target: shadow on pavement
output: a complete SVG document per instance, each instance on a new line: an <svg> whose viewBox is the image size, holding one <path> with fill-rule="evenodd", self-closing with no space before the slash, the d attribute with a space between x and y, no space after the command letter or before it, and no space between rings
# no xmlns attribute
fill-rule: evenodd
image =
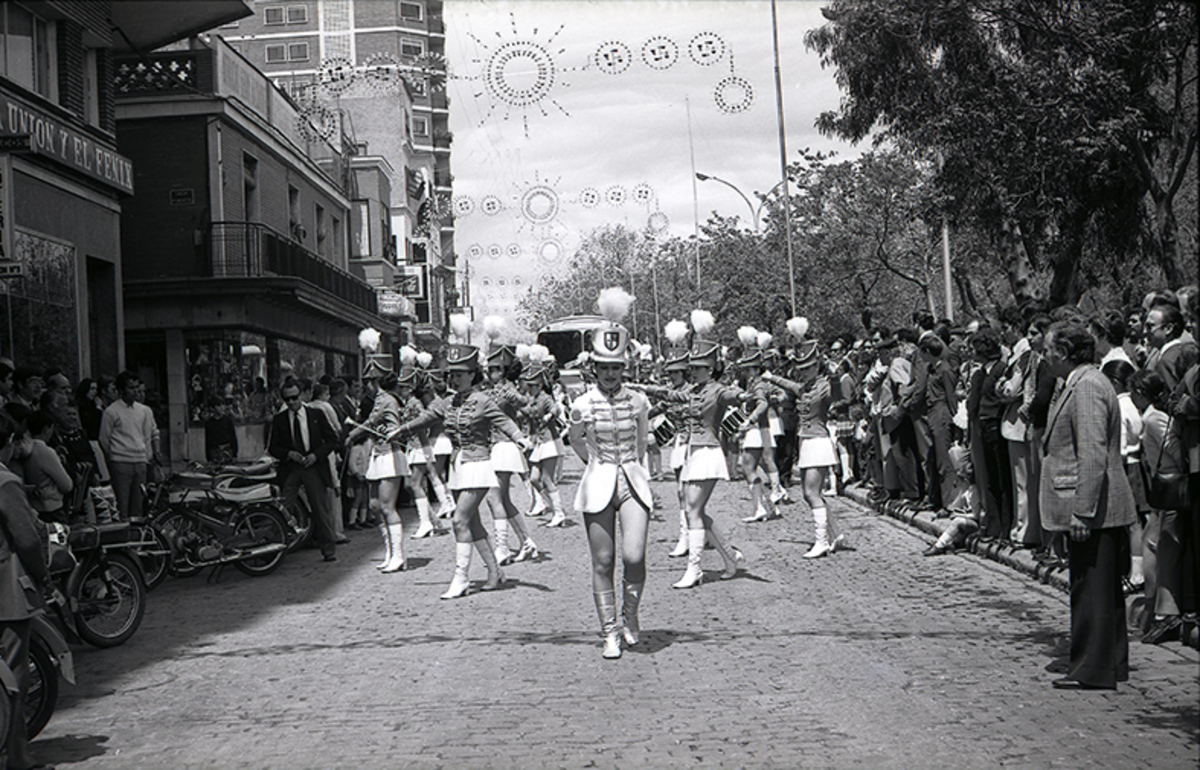
<svg viewBox="0 0 1200 770"><path fill-rule="evenodd" d="M54 738L36 741L34 748L38 761L51 765L55 764L83 762L93 757L101 756L107 753L105 745L110 737L99 735L81 735L72 734Z"/></svg>

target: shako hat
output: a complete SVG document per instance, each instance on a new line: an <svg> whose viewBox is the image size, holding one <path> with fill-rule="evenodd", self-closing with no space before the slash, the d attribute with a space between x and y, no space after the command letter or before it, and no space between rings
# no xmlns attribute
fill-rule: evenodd
<svg viewBox="0 0 1200 770"><path fill-rule="evenodd" d="M592 332L591 357L592 362L609 362L626 363L626 352L629 341L629 332L623 325L611 322L607 325L598 328Z"/></svg>
<svg viewBox="0 0 1200 770"><path fill-rule="evenodd" d="M479 368L479 348L471 345L463 344L452 344L447 347L446 354L446 369L450 372L473 371Z"/></svg>
<svg viewBox="0 0 1200 770"><path fill-rule="evenodd" d="M377 353L373 353L366 356L364 367L362 374L362 379L376 379L381 377L394 371L390 355Z"/></svg>
<svg viewBox="0 0 1200 770"><path fill-rule="evenodd" d="M804 340L797 345L795 353L793 357L793 365L797 368L804 368L818 363L818 345L816 340Z"/></svg>
<svg viewBox="0 0 1200 770"><path fill-rule="evenodd" d="M697 340L693 345L688 357L689 362L689 366L715 366L717 362L720 350L720 346L716 341L704 340Z"/></svg>

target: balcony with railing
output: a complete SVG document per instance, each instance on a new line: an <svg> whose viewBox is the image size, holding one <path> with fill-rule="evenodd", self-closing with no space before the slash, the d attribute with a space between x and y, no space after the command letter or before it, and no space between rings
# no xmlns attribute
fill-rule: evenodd
<svg viewBox="0 0 1200 770"><path fill-rule="evenodd" d="M214 278L264 278L271 277L296 278L340 300L370 313L377 313L376 291L371 285L313 253L297 242L261 223L224 221L212 223L208 233L208 275Z"/></svg>

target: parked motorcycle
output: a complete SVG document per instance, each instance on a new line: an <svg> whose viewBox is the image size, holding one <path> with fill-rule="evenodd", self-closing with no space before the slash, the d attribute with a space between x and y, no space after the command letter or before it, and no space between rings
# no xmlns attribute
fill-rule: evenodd
<svg viewBox="0 0 1200 770"><path fill-rule="evenodd" d="M276 498L215 489L210 481L174 474L160 485L151 504L154 513L150 523L167 544L172 554L166 569L176 576L193 575L205 568L232 564L243 573L254 576L266 575L277 569L288 547L293 529L285 517L283 507Z"/></svg>
<svg viewBox="0 0 1200 770"><path fill-rule="evenodd" d="M66 598L57 590L53 590L47 598L47 607L35 614L33 619L29 655L29 672L24 713L27 735L30 740L37 736L49 722L56 708L59 693L60 677L73 685L75 681L73 658L68 642L68 637L77 643L80 639L74 630L74 623L69 613Z"/></svg>
<svg viewBox="0 0 1200 770"><path fill-rule="evenodd" d="M52 555L50 566L51 575L66 598L68 608L80 638L93 646L104 648L123 644L135 633L143 618L146 602L144 575L138 553L153 542L144 538L143 527L118 522L109 524L83 525L70 528L65 535L68 548Z"/></svg>

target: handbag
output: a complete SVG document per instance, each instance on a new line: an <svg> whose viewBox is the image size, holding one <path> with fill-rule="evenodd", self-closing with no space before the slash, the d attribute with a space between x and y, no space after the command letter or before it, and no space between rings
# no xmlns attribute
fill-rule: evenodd
<svg viewBox="0 0 1200 770"><path fill-rule="evenodd" d="M1161 471L1162 459L1167 450L1167 442L1170 435L1173 417L1168 420L1161 450L1153 472L1147 478L1143 467L1143 476L1147 501L1150 507L1155 510L1184 512L1190 510L1187 473L1182 471L1166 472Z"/></svg>

